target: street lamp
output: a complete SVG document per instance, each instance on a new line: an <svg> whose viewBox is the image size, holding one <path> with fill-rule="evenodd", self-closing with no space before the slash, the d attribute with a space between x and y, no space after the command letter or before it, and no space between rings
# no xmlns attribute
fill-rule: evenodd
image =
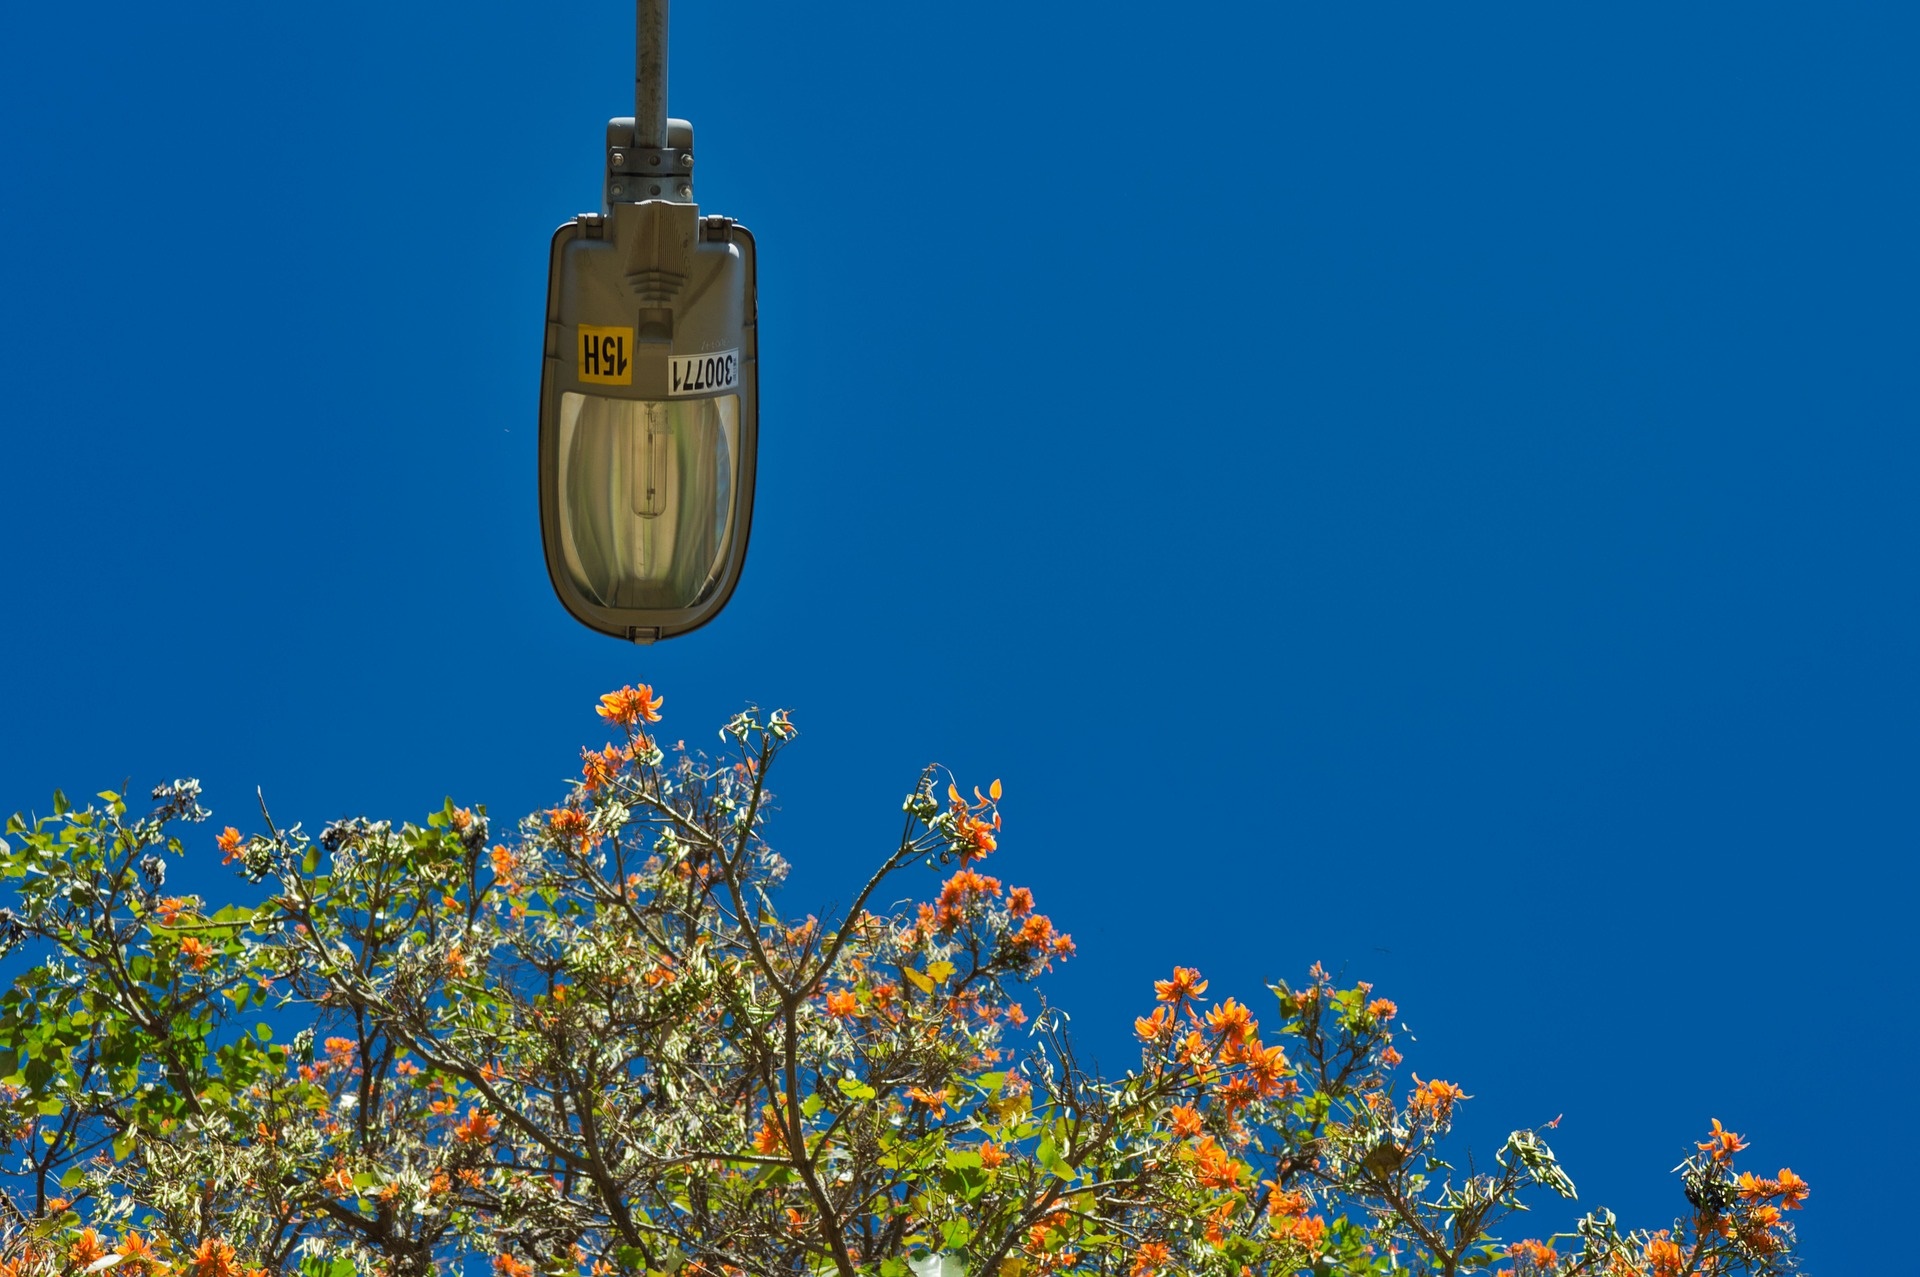
<svg viewBox="0 0 1920 1277"><path fill-rule="evenodd" d="M541 526L548 573L561 602L574 617L596 631L643 643L688 632L712 619L726 604L738 581L748 541L757 452L757 356L754 240L744 227L723 216L701 216L692 193L692 125L666 116L667 0L637 0L636 114L608 121L603 210L562 224L552 240L538 437Z"/></svg>

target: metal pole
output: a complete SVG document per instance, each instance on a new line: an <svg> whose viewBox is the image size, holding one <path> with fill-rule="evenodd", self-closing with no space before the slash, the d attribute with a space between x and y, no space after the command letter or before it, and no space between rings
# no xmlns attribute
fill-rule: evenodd
<svg viewBox="0 0 1920 1277"><path fill-rule="evenodd" d="M664 148L668 147L667 72L668 30L668 0L636 0L637 30L635 105L635 145L640 148Z"/></svg>

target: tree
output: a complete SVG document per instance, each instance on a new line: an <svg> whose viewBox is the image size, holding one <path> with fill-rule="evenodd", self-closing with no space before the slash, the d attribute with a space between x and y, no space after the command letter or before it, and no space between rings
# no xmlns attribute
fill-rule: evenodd
<svg viewBox="0 0 1920 1277"><path fill-rule="evenodd" d="M1691 1211L1668 1231L1624 1232L1601 1210L1554 1238L1501 1243L1495 1231L1530 1196L1575 1194L1539 1131L1514 1131L1489 1169L1460 1173L1439 1158L1463 1091L1439 1079L1398 1084L1393 1002L1314 969L1299 986L1273 985L1267 1020L1178 967L1135 1023L1142 1065L1119 1079L1091 1075L1032 983L1075 948L1027 892L981 871L1000 834L1000 783L967 794L929 767L904 798L902 834L842 915L793 920L774 904L787 864L766 840L767 779L796 732L785 713L744 712L725 725L718 758L654 740L662 700L644 685L605 695L597 711L623 739L590 751L567 798L496 842L485 811L446 804L420 827L350 819L309 837L298 828L225 829L213 842L266 899L219 907L165 891L167 859L187 853L179 829L207 818L193 781L160 786L151 813L131 817L124 794L8 826L0 863L16 898L0 925L24 969L0 1003L0 1075L9 1144L1 1273L424 1275L482 1257L499 1274L724 1274L1256 1274L1406 1271L1659 1277L1787 1270L1804 1180L1735 1171L1742 1140L1715 1124L1680 1176ZM933 898L895 917L873 911L884 883L926 861L946 867Z"/></svg>

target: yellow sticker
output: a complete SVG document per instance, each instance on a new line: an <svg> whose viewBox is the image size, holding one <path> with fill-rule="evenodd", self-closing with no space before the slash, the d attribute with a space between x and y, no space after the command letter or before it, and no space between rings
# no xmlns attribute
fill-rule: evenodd
<svg viewBox="0 0 1920 1277"><path fill-rule="evenodd" d="M578 381L623 386L632 384L631 356L634 343L634 329L627 327L599 327L579 325Z"/></svg>

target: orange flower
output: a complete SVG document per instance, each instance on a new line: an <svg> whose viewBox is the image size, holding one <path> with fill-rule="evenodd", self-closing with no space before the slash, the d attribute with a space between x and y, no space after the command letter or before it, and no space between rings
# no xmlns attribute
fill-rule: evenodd
<svg viewBox="0 0 1920 1277"><path fill-rule="evenodd" d="M1701 1151L1708 1153L1710 1160L1717 1163L1731 1162L1733 1154L1746 1148L1747 1144L1739 1135L1723 1129L1719 1120L1716 1118L1711 1120L1713 1129L1708 1141L1699 1143L1695 1146Z"/></svg>
<svg viewBox="0 0 1920 1277"><path fill-rule="evenodd" d="M1680 1248L1676 1243L1669 1239L1664 1231L1651 1237L1645 1246L1644 1257L1651 1270L1651 1277L1679 1277L1684 1262Z"/></svg>
<svg viewBox="0 0 1920 1277"><path fill-rule="evenodd" d="M518 858L512 850L502 845L496 845L490 849L489 855L491 867L496 877L510 890L514 887L519 867Z"/></svg>
<svg viewBox="0 0 1920 1277"><path fill-rule="evenodd" d="M465 1120L456 1126L453 1133L456 1141L462 1143L483 1143L491 1137L498 1124L497 1119L482 1109L477 1108L470 1111Z"/></svg>
<svg viewBox="0 0 1920 1277"><path fill-rule="evenodd" d="M1171 1034L1176 1026L1170 1007L1162 1006L1155 1009L1150 1017L1137 1017L1135 1023L1136 1033L1143 1041L1151 1043L1159 1041Z"/></svg>
<svg viewBox="0 0 1920 1277"><path fill-rule="evenodd" d="M1810 1190L1806 1181L1787 1168L1782 1168L1778 1173L1776 1181L1781 1199L1781 1207L1788 1210L1798 1209L1809 1194Z"/></svg>
<svg viewBox="0 0 1920 1277"><path fill-rule="evenodd" d="M826 999L826 1007L829 1014L837 1018L847 1018L855 1016L858 1011L858 1000L856 994L849 990L842 990L829 993Z"/></svg>
<svg viewBox="0 0 1920 1277"><path fill-rule="evenodd" d="M344 1167L336 1166L321 1182L321 1186L329 1192L339 1196L355 1196L356 1188L352 1174Z"/></svg>
<svg viewBox="0 0 1920 1277"><path fill-rule="evenodd" d="M1392 1000L1382 998L1372 1000L1367 1006L1367 1011L1377 1019L1383 1022L1390 1020L1397 1014L1397 1006Z"/></svg>
<svg viewBox="0 0 1920 1277"><path fill-rule="evenodd" d="M1413 1079L1416 1085L1408 1105L1410 1114L1416 1117L1431 1117L1436 1123L1450 1120L1452 1106L1457 1102L1470 1098L1461 1087L1444 1081L1421 1082L1416 1073Z"/></svg>
<svg viewBox="0 0 1920 1277"><path fill-rule="evenodd" d="M1197 1032L1189 1032L1183 1040L1179 1050L1179 1057L1182 1063L1203 1070L1211 1063L1211 1054L1204 1038Z"/></svg>
<svg viewBox="0 0 1920 1277"><path fill-rule="evenodd" d="M1303 1215L1289 1215L1273 1220L1270 1225L1272 1232L1278 1237L1291 1241L1312 1253L1318 1253L1325 1228L1325 1220L1317 1216L1309 1218Z"/></svg>
<svg viewBox="0 0 1920 1277"><path fill-rule="evenodd" d="M1174 1133L1177 1137L1184 1138L1196 1135L1202 1130L1203 1119L1196 1108L1186 1105L1176 1105L1170 1110L1168 1118Z"/></svg>
<svg viewBox="0 0 1920 1277"><path fill-rule="evenodd" d="M967 869L963 869L943 883L939 901L943 905L965 905L975 899L999 895L1002 885L998 879Z"/></svg>
<svg viewBox="0 0 1920 1277"><path fill-rule="evenodd" d="M620 764L619 753L610 747L606 753L583 748L581 752L583 763L583 784L589 790L598 789L612 779ZM608 753L614 755L610 759Z"/></svg>
<svg viewBox="0 0 1920 1277"><path fill-rule="evenodd" d="M237 828L228 826L216 838L216 845L224 854L222 864L230 863L239 853L242 838Z"/></svg>
<svg viewBox="0 0 1920 1277"><path fill-rule="evenodd" d="M95 1229L89 1227L83 1231L69 1249L68 1256L70 1262L76 1266L84 1268L109 1253L103 1241Z"/></svg>
<svg viewBox="0 0 1920 1277"><path fill-rule="evenodd" d="M493 1259L493 1268L498 1277L533 1277L534 1270L530 1264L516 1259L503 1251Z"/></svg>
<svg viewBox="0 0 1920 1277"><path fill-rule="evenodd" d="M1002 1165L1009 1159L1006 1151L992 1142L985 1142L979 1148L979 1154L984 1168L993 1169Z"/></svg>
<svg viewBox="0 0 1920 1277"><path fill-rule="evenodd" d="M1250 1104L1257 1094L1255 1085L1250 1079L1243 1077L1233 1077L1218 1089L1217 1096L1220 1103L1228 1109L1236 1112Z"/></svg>
<svg viewBox="0 0 1920 1277"><path fill-rule="evenodd" d="M1209 1243L1217 1248L1224 1248L1227 1243L1227 1233L1239 1204L1237 1199L1229 1198L1212 1211L1208 1217L1204 1234Z"/></svg>
<svg viewBox="0 0 1920 1277"><path fill-rule="evenodd" d="M1207 1136L1194 1149L1196 1179L1202 1187L1222 1191L1237 1190L1242 1170L1241 1164L1211 1138Z"/></svg>
<svg viewBox="0 0 1920 1277"><path fill-rule="evenodd" d="M1205 1018L1206 1025L1216 1033L1237 1044L1252 1033L1256 1026L1247 1007L1230 997L1208 1012Z"/></svg>
<svg viewBox="0 0 1920 1277"><path fill-rule="evenodd" d="M179 951L181 955L195 971L204 970L210 962L213 955L212 948L196 937L190 936L180 940Z"/></svg>
<svg viewBox="0 0 1920 1277"><path fill-rule="evenodd" d="M229 1244L216 1238L207 1238L201 1242L193 1254L191 1265L194 1277L233 1277L234 1248Z"/></svg>
<svg viewBox="0 0 1920 1277"><path fill-rule="evenodd" d="M1171 1254L1169 1246L1162 1242L1147 1242L1142 1244L1136 1253L1129 1277L1150 1277L1171 1263Z"/></svg>
<svg viewBox="0 0 1920 1277"><path fill-rule="evenodd" d="M629 727L639 722L660 722L659 708L664 699L654 696L651 686L642 684L637 686L629 686L602 696L596 713L609 720Z"/></svg>
<svg viewBox="0 0 1920 1277"><path fill-rule="evenodd" d="M1558 1257L1552 1246L1529 1239L1517 1242L1509 1247L1508 1254L1516 1263L1516 1272L1525 1273L1537 1272L1550 1273L1557 1263Z"/></svg>
<svg viewBox="0 0 1920 1277"><path fill-rule="evenodd" d="M1310 1204L1310 1200L1304 1192L1297 1190L1281 1190L1274 1184L1274 1191L1270 1196L1267 1209L1270 1216L1279 1217L1303 1215ZM1264 1181L1271 1186L1274 1181Z"/></svg>
<svg viewBox="0 0 1920 1277"><path fill-rule="evenodd" d="M1171 980L1158 981L1154 983L1157 1000L1176 1004L1183 1000L1196 998L1206 991L1209 983L1201 978L1198 970L1176 966Z"/></svg>
<svg viewBox="0 0 1920 1277"><path fill-rule="evenodd" d="M1277 1046L1263 1049L1256 1044L1248 1060L1248 1071L1262 1097L1268 1097L1281 1090L1281 1080L1289 1070L1290 1066L1283 1048Z"/></svg>
<svg viewBox="0 0 1920 1277"><path fill-rule="evenodd" d="M167 927L173 926L178 915L191 909L195 903L194 897L163 897L155 902L154 911L161 925Z"/></svg>
<svg viewBox="0 0 1920 1277"><path fill-rule="evenodd" d="M963 815L958 820L956 843L963 864L982 858L997 849L997 842L993 834L996 825L974 816Z"/></svg>
<svg viewBox="0 0 1920 1277"><path fill-rule="evenodd" d="M121 1258L121 1264L116 1267L122 1272L139 1274L146 1272L155 1261L153 1246L138 1233L130 1232L123 1236L117 1248Z"/></svg>
<svg viewBox="0 0 1920 1277"><path fill-rule="evenodd" d="M942 1116L946 1107L951 1101L949 1090L944 1087L937 1091L929 1091L919 1087L908 1087L907 1095L916 1102L929 1108L933 1116L938 1117Z"/></svg>
<svg viewBox="0 0 1920 1277"><path fill-rule="evenodd" d="M554 809L548 813L548 830L558 840L571 840L583 837L588 831L588 819L585 813L576 808L567 807Z"/></svg>
<svg viewBox="0 0 1920 1277"><path fill-rule="evenodd" d="M762 1126L755 1136L754 1145L757 1152L763 1155L770 1156L780 1153L785 1149L785 1136L770 1116L764 1121Z"/></svg>

